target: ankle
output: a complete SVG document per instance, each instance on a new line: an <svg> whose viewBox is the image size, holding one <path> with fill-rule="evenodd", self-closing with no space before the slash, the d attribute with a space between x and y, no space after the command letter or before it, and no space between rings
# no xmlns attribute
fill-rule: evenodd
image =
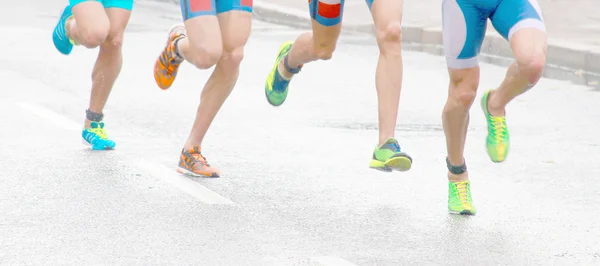
<svg viewBox="0 0 600 266"><path fill-rule="evenodd" d="M183 149L185 151L190 151L194 150L194 148L198 147L198 151L202 150L201 149L201 145L199 144L191 144L191 141L190 143L189 141L184 144Z"/></svg>
<svg viewBox="0 0 600 266"><path fill-rule="evenodd" d="M174 40L173 45L174 46L173 53L174 58L179 61L183 61L183 59L184 59L182 55L178 44L180 43L178 42L185 38L185 35Z"/></svg>
<svg viewBox="0 0 600 266"><path fill-rule="evenodd" d="M294 75L288 71L287 70L284 64L283 59L282 62L279 63L277 69L278 72L281 76L282 77L287 80L291 80Z"/></svg>
<svg viewBox="0 0 600 266"><path fill-rule="evenodd" d="M448 180L451 182L457 182L468 181L469 179L468 172L465 172L461 174L454 174L450 172L448 172Z"/></svg>
<svg viewBox="0 0 600 266"><path fill-rule="evenodd" d="M497 94L497 90L492 90L489 95L488 98L488 104L487 102L488 112L493 116L505 116L505 104L499 102L499 98Z"/></svg>
<svg viewBox="0 0 600 266"><path fill-rule="evenodd" d="M91 123L94 122L101 122L103 119L104 115L103 113L99 113L89 110L91 109L86 109L86 119L84 123L85 128L91 128Z"/></svg>
<svg viewBox="0 0 600 266"><path fill-rule="evenodd" d="M448 179L450 182L454 182L467 181L468 179L468 174L467 169L466 162L463 157L462 163L458 164L453 164L448 157L446 157L446 161L448 170Z"/></svg>

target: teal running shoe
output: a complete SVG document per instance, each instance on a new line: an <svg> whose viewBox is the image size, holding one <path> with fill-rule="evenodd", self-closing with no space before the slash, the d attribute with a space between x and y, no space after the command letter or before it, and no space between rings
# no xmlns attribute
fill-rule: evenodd
<svg viewBox="0 0 600 266"><path fill-rule="evenodd" d="M83 139L90 145L91 145L93 150L111 150L115 148L116 143L108 138L108 134L104 128L105 126L104 122L91 122L91 128L87 128L83 130L82 135Z"/></svg>
<svg viewBox="0 0 600 266"><path fill-rule="evenodd" d="M61 53L65 55L69 55L73 48L74 42L67 36L66 27L65 29L67 19L72 16L72 10L70 5L65 7L62 12L58 22L54 29L52 37L53 37L53 42L56 49Z"/></svg>

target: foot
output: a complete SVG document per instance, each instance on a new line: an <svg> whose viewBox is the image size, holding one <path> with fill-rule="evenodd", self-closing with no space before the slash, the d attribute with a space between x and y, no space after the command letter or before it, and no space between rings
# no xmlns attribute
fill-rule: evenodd
<svg viewBox="0 0 600 266"><path fill-rule="evenodd" d="M470 181L466 180L468 181L449 182L448 203L448 207L449 213L453 214L468 215L475 215L477 209L473 206L470 188Z"/></svg>
<svg viewBox="0 0 600 266"><path fill-rule="evenodd" d="M207 161L205 157L203 157L200 151L200 147L197 146L190 150L182 150L179 163L178 172L185 175L189 175L199 177L203 176L206 177L220 177L220 171L215 168L210 166Z"/></svg>
<svg viewBox="0 0 600 266"><path fill-rule="evenodd" d="M83 139L90 145L91 145L93 150L112 150L116 145L116 143L108 138L108 134L104 128L105 126L104 122L91 122L90 127L83 130L82 135Z"/></svg>
<svg viewBox="0 0 600 266"><path fill-rule="evenodd" d="M488 129L488 133L486 141L486 146L487 152L490 158L494 162L503 162L508 154L510 146L510 138L505 116L492 116L489 111L488 107L488 103L489 97L491 90L487 90L483 96L481 102L482 108L487 121Z"/></svg>
<svg viewBox="0 0 600 266"><path fill-rule="evenodd" d="M176 77L180 65L184 59L178 56L175 51L176 51L175 42L180 39L186 37L186 31L183 24L174 25L169 32L169 37L165 46L164 49L155 63L154 72L155 80L160 89L166 90L171 87Z"/></svg>
<svg viewBox="0 0 600 266"><path fill-rule="evenodd" d="M56 26L55 27L52 35L55 48L61 53L65 55L69 55L73 48L74 43L67 35L66 26L66 22L72 15L71 5L65 7L61 13L60 17Z"/></svg>
<svg viewBox="0 0 600 266"><path fill-rule="evenodd" d="M370 164L370 168L371 168L387 172L391 172L392 170L401 171L407 171L411 168L412 162L412 158L407 154L401 151L400 146L395 138L388 138L384 144L380 146L375 148L372 159Z"/></svg>
<svg viewBox="0 0 600 266"><path fill-rule="evenodd" d="M288 92L290 80L283 77L280 72L279 67L283 60L286 55L290 52L293 42L289 41L283 44L280 48L274 65L271 72L267 78L265 85L265 94L268 101L271 105L276 106L280 106L286 100Z"/></svg>

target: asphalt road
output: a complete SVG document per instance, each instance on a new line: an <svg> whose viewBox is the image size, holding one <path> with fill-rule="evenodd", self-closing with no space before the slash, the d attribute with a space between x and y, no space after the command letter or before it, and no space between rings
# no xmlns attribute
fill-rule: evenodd
<svg viewBox="0 0 600 266"><path fill-rule="evenodd" d="M542 79L536 88L512 103L507 111L513 149L506 163L490 163L484 149L485 123L477 103L473 106L466 155L471 176L474 201L479 211L473 218L447 215L447 191L444 136L441 127L441 111L446 97L447 75L443 58L409 51L404 53L405 76L397 134L404 149L414 157L414 168L405 173L381 173L367 168L377 137L377 115L374 79L377 50L369 36L344 36L332 61L309 64L293 82L288 101L277 109L264 100L263 84L281 42L297 37L298 30L255 21L238 85L223 108L205 140L204 153L210 163L222 169L222 179L189 179L175 173L179 153L191 126L202 86L210 73L184 65L174 86L167 92L157 88L152 77L153 64L164 43L167 28L179 20L178 6L139 1L125 38L125 65L106 109L107 130L117 143L116 151L96 152L81 144L80 130L89 97L91 71L97 50L76 49L68 58L54 50L50 35L63 1L16 2L0 0L0 8L4 14L0 19L0 50L0 88L0 265L72 265L324 265L590 265L600 263L600 194L599 133L600 92L565 82ZM503 68L482 64L482 89L496 86L504 76Z"/></svg>

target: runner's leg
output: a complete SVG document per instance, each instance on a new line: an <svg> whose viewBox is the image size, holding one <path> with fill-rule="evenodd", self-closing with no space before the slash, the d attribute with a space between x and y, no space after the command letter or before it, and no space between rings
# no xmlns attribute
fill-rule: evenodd
<svg viewBox="0 0 600 266"><path fill-rule="evenodd" d="M396 126L402 83L403 65L401 48L402 26L401 28L403 0L366 0L372 14L375 23L377 43L380 51L376 73L376 86L378 98L379 133L378 143L374 151L373 158L371 162L370 167L380 170L387 171L393 170L406 171L410 169L412 164L412 158L407 154L402 152L399 144L395 137Z"/></svg>
<svg viewBox="0 0 600 266"><path fill-rule="evenodd" d="M491 160L495 162L501 162L505 160L510 148L510 138L505 115L505 107L511 100L534 86L541 77L545 63L546 53L546 37L542 14L536 0L502 0L491 17L492 23L499 33L510 42L516 61L509 67L505 79L497 90L487 90L482 99L482 107L488 123L488 135L486 141L486 148Z"/></svg>
<svg viewBox="0 0 600 266"><path fill-rule="evenodd" d="M123 0L111 1L107 1L106 12L110 22L110 29L107 37L100 47L98 55L92 74L92 88L89 107L89 111L98 114L103 114L103 110L114 84L118 77L122 67L122 51L123 35L130 18L133 1ZM92 120L86 119L85 127L89 129Z"/></svg>
<svg viewBox="0 0 600 266"><path fill-rule="evenodd" d="M442 8L443 18L443 40L450 79L447 101L444 108L442 117L447 146L447 160L449 186L448 201L448 208L450 213L461 214L475 214L476 210L472 203L468 174L464 157L464 149L469 121L469 110L475 99L479 81L479 69L477 57L485 34L487 17L491 14L491 9L486 9L482 4L463 0L443 0Z"/></svg>
<svg viewBox="0 0 600 266"><path fill-rule="evenodd" d="M189 137L184 146L184 149L189 150L196 146L200 146L204 137L216 115L234 87L238 79L240 64L243 58L244 51L244 47L249 37L251 31L252 15L252 1L240 0L218 0L217 5L218 19L222 38L223 48L223 52L212 74L208 80L202 92L199 106L197 112L195 122Z"/></svg>
<svg viewBox="0 0 600 266"><path fill-rule="evenodd" d="M336 46L337 41L341 30L341 23L343 12L344 0L309 0L309 7L312 20L312 32L308 32L301 35L293 42L286 42L280 47L275 64L266 81L265 88L265 92L268 102L275 106L281 105L287 98L289 83L293 75L299 73L304 64L320 59L327 60L331 58Z"/></svg>

